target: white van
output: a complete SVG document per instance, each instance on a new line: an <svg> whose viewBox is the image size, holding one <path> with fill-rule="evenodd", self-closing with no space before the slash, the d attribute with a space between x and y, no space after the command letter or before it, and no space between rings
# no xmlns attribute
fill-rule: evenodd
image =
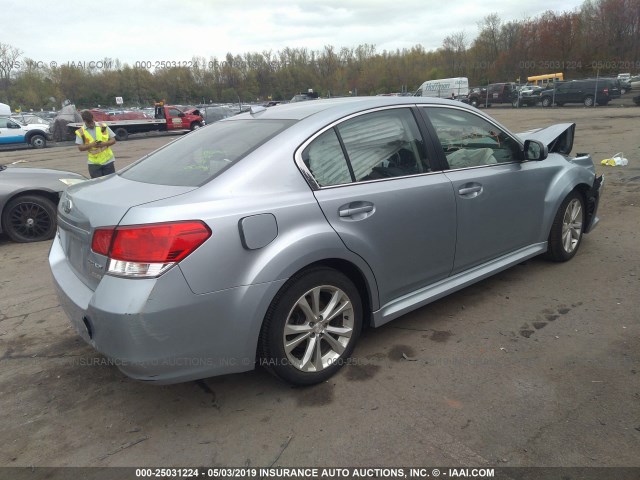
<svg viewBox="0 0 640 480"><path fill-rule="evenodd" d="M3 104L5 103L0 103L0 116L10 116L11 112L9 105Z"/></svg>
<svg viewBox="0 0 640 480"><path fill-rule="evenodd" d="M464 77L452 78L431 80L424 82L416 92L414 96L420 96L446 98L455 98L468 95L469 91L469 85L468 78Z"/></svg>

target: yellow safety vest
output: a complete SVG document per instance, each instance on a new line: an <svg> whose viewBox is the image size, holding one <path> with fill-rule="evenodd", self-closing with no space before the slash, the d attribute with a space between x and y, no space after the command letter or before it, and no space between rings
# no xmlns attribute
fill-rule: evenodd
<svg viewBox="0 0 640 480"><path fill-rule="evenodd" d="M75 132L77 136L83 139L83 143L91 143L97 140L105 142L109 140L108 126L104 123L99 126L96 123L96 139L93 138L87 131L84 126L79 129ZM114 155L110 147L99 147L95 149L88 150L88 159L89 163L100 165L104 165L112 159Z"/></svg>

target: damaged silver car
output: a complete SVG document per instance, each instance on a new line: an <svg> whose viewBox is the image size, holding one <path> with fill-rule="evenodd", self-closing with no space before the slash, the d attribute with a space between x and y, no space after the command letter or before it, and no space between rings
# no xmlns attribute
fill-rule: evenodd
<svg viewBox="0 0 640 480"><path fill-rule="evenodd" d="M163 384L249 370L260 364L288 383L306 385L325 381L348 361L363 327L378 327L410 311L542 253L553 261L567 261L577 253L584 236L598 223L597 211L602 185L589 154L572 155L575 124L566 124L516 135L479 110L458 102L425 97L352 97L265 107L214 123L168 145L111 176L68 188L60 203L58 231L48 258L61 303L80 336L132 377Z"/></svg>

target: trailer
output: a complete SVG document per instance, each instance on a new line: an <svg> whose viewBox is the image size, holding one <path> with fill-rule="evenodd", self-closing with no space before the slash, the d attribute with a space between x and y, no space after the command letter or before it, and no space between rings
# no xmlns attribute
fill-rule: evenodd
<svg viewBox="0 0 640 480"><path fill-rule="evenodd" d="M125 141L130 134L143 133L155 131L190 131L198 129L206 124L198 109L188 109L184 111L178 107L166 105L162 102L155 104L153 119L142 114L137 118L132 118L131 114L112 113L96 110L92 110L96 123L105 124L113 130L117 141ZM77 129L84 125L80 122L67 124L68 132L73 135Z"/></svg>

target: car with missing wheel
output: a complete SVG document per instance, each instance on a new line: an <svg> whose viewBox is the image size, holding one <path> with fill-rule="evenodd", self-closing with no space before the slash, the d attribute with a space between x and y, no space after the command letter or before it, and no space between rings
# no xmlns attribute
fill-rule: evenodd
<svg viewBox="0 0 640 480"><path fill-rule="evenodd" d="M351 97L263 107L209 125L154 152L112 175L67 188L58 208L58 231L48 258L60 301L78 334L132 378L159 383L171 383L251 370L260 364L285 381L302 386L322 382L349 361L362 328L380 326L404 314L534 256L545 255L556 262L572 259L584 237L598 223L597 210L603 182L588 154L571 155L576 124L566 123L516 135L476 108L454 101L425 97Z"/></svg>
<svg viewBox="0 0 640 480"><path fill-rule="evenodd" d="M6 234L11 240L22 243L48 240L54 237L56 230L56 210L62 192L70 185L86 180L83 176L75 173L50 169L26 168L0 165L0 233Z"/></svg>

